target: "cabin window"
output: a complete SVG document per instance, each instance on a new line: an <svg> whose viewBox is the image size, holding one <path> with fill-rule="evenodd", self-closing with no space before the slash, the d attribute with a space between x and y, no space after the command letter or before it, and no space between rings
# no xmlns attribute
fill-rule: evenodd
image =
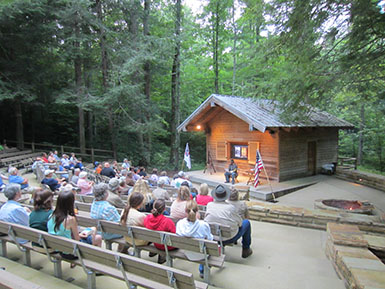
<svg viewBox="0 0 385 289"><path fill-rule="evenodd" d="M248 145L246 144L231 144L231 158L235 159L246 160L248 159Z"/></svg>

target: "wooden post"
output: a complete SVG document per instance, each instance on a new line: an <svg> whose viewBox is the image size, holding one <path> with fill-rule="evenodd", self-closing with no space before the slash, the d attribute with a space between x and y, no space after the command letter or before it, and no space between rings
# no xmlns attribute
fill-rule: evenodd
<svg viewBox="0 0 385 289"><path fill-rule="evenodd" d="M33 152L35 152L35 145L33 141L31 144L32 153Z"/></svg>
<svg viewBox="0 0 385 289"><path fill-rule="evenodd" d="M61 146L61 153L63 156L64 152L64 148L62 144Z"/></svg>
<svg viewBox="0 0 385 289"><path fill-rule="evenodd" d="M95 161L94 154L94 148L91 148L91 158L93 165Z"/></svg>

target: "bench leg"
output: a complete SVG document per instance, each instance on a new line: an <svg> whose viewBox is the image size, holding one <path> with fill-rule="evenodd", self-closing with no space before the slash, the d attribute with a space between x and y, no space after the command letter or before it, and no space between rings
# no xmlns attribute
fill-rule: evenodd
<svg viewBox="0 0 385 289"><path fill-rule="evenodd" d="M106 249L108 250L112 250L112 242L108 241L105 240Z"/></svg>
<svg viewBox="0 0 385 289"><path fill-rule="evenodd" d="M4 240L0 240L0 255L3 257L7 258L7 249L6 242Z"/></svg>
<svg viewBox="0 0 385 289"><path fill-rule="evenodd" d="M54 276L57 278L62 279L62 264L61 260L56 260L53 262L54 266Z"/></svg>
<svg viewBox="0 0 385 289"><path fill-rule="evenodd" d="M96 283L95 272L93 271L89 271L87 274L87 288L90 289L95 289L96 287Z"/></svg>
<svg viewBox="0 0 385 289"><path fill-rule="evenodd" d="M204 281L205 283L210 284L210 267L205 265L204 266Z"/></svg>
<svg viewBox="0 0 385 289"><path fill-rule="evenodd" d="M31 267L31 257L30 250L25 250L23 253L23 261L24 265Z"/></svg>

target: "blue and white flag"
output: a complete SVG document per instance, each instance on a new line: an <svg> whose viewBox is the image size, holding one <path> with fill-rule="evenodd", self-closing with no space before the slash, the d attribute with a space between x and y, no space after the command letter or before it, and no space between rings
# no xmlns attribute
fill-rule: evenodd
<svg viewBox="0 0 385 289"><path fill-rule="evenodd" d="M184 161L186 162L186 166L190 169L191 169L191 161L189 147L187 142L186 145L184 156Z"/></svg>

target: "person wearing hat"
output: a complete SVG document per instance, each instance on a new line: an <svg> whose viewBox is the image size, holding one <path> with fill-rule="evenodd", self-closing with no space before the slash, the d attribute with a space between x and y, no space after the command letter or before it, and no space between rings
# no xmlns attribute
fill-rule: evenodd
<svg viewBox="0 0 385 289"><path fill-rule="evenodd" d="M58 180L60 179L53 178L53 176L54 170L52 170L46 169L44 172L45 178L40 182L43 184L49 186L49 187L51 190L53 192L60 189L62 181L63 183L64 181L64 179Z"/></svg>
<svg viewBox="0 0 385 289"><path fill-rule="evenodd" d="M0 221L4 221L6 222L13 223L26 226L29 226L29 213L30 213L29 209L22 207L18 201L21 197L22 193L21 192L21 188L20 184L10 183L5 187L4 192L5 197L9 200L0 208ZM25 243L29 241L17 238L19 243Z"/></svg>
<svg viewBox="0 0 385 289"><path fill-rule="evenodd" d="M77 186L82 190L78 193L84 195L88 195L92 194L92 190L94 183L95 182L87 180L87 172L84 172L84 171L79 174L79 178L77 184Z"/></svg>
<svg viewBox="0 0 385 289"><path fill-rule="evenodd" d="M232 184L236 183L235 182L235 178L238 176L237 169L238 169L236 164L235 163L233 159L232 158L228 168L225 173L226 183L229 183L230 181L230 175L232 179Z"/></svg>
<svg viewBox="0 0 385 289"><path fill-rule="evenodd" d="M230 226L231 230L231 237L223 241L223 245L234 243L242 237L242 258L246 258L253 253L250 247L251 243L251 226L250 221L246 219L242 220L236 209L233 205L226 202L230 196L230 190L226 186L222 185L218 185L211 193L214 201L207 204L206 215L205 220L209 223L217 223L225 225Z"/></svg>
<svg viewBox="0 0 385 289"><path fill-rule="evenodd" d="M110 204L117 208L124 208L125 206L125 204L121 198L119 192L120 180L117 178L111 178L108 185L109 189L109 194L107 200Z"/></svg>

